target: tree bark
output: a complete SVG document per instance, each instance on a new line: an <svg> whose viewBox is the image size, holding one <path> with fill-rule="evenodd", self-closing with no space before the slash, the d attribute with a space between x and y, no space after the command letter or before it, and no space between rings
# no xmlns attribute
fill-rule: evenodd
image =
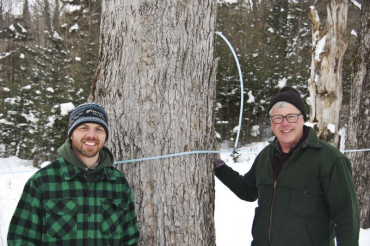
<svg viewBox="0 0 370 246"><path fill-rule="evenodd" d="M369 24L370 14L370 1L363 1L361 13L361 19L357 43L357 47L353 62L353 69L351 93L350 114L348 126L348 130L347 149L369 149L370 121L370 101L369 97L370 93L370 28ZM370 171L369 167L370 159L370 152L366 151L359 152L353 152L347 154L351 161L353 168L354 181L358 198L360 218L361 227L365 229L370 228Z"/></svg>
<svg viewBox="0 0 370 246"><path fill-rule="evenodd" d="M312 31L313 47L311 69L311 73L309 81L310 103L311 109L310 118L310 122L316 123L315 127L319 137L337 147L339 147L339 126L340 112L342 101L342 67L344 54L347 47L347 42L345 38L347 21L348 0L342 0L339 1L331 0L327 8L327 15L326 28L322 29L318 15L315 9L311 7L311 13L313 25Z"/></svg>
<svg viewBox="0 0 370 246"><path fill-rule="evenodd" d="M107 144L118 161L187 151L212 149L214 134L213 107L215 91L216 67L214 56L214 34L216 11L216 3L212 0L197 1L169 0L156 1L144 0L104 0L102 4L101 35L100 42L101 46L96 78L90 99L97 101L106 107L110 119L109 124L110 132ZM119 165L119 169L125 172L133 191L139 220L141 235L141 245L215 245L214 212L214 183L212 155L186 155L179 157Z"/></svg>

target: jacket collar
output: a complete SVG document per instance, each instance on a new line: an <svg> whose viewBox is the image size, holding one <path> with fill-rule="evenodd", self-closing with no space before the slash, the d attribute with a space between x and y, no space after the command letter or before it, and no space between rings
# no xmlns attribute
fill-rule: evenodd
<svg viewBox="0 0 370 246"><path fill-rule="evenodd" d="M305 148L309 147L311 148L315 148L319 149L322 148L322 144L320 142L319 138L318 138L314 129L310 127L306 126L303 126L307 128L308 128L308 134L304 141L302 143L302 147Z"/></svg>

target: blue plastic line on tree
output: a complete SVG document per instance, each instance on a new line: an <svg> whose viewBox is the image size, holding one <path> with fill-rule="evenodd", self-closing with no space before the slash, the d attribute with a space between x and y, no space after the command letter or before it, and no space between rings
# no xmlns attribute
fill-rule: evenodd
<svg viewBox="0 0 370 246"><path fill-rule="evenodd" d="M225 36L220 32L216 32L216 34L223 38L224 40L227 44L232 52L233 55L236 62L239 74L240 84L241 90L241 94L240 111L238 128L237 135L234 147L233 153L237 153L236 151L238 142L239 140L241 128L242 119L243 111L244 95L244 91L242 74L240 66L239 61L235 52L232 46Z"/></svg>
<svg viewBox="0 0 370 246"><path fill-rule="evenodd" d="M156 156L144 158L129 160L114 162L114 165L127 163L144 161L158 159L173 157L179 156L181 155L198 154L202 154L209 153L207 154L218 153L230 153L230 151L215 151L212 150L208 151L195 151L185 152L167 155L160 156ZM22 171L12 171L0 173L0 176L5 175L10 175L28 173L33 173L36 171L34 170L26 170ZM358 149L356 150L339 150L343 153L360 152L369 152L370 150L370 149ZM257 154L260 152L256 151L242 151L244 150L238 152L240 153L255 154Z"/></svg>
<svg viewBox="0 0 370 246"><path fill-rule="evenodd" d="M187 155L196 154L207 154L226 153L230 153L230 151L225 151L207 150L201 150L197 151L192 151L182 152L171 154L162 155L158 156L147 157L136 159L128 160L118 161L114 163L115 165L120 164L124 164L128 163L146 161L160 159L175 157ZM250 151L249 151L248 153L254 153ZM258 152L253 152L256 153Z"/></svg>

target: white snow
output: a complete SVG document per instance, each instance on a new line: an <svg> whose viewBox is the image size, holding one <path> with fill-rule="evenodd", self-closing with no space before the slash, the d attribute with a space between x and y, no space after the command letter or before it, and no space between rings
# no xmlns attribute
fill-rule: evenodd
<svg viewBox="0 0 370 246"><path fill-rule="evenodd" d="M48 117L48 123L44 126L49 127L50 127L50 128L54 125L56 117L57 116L53 115Z"/></svg>
<svg viewBox="0 0 370 246"><path fill-rule="evenodd" d="M54 39L63 40L57 31L54 31L53 33L53 37Z"/></svg>
<svg viewBox="0 0 370 246"><path fill-rule="evenodd" d="M49 87L45 89L47 92L54 93L54 89L51 87Z"/></svg>
<svg viewBox="0 0 370 246"><path fill-rule="evenodd" d="M8 28L12 31L14 32L16 30L13 24L11 24Z"/></svg>
<svg viewBox="0 0 370 246"><path fill-rule="evenodd" d="M259 135L260 135L260 130L259 132L260 127L259 125L256 125L252 126L252 127L250 131L251 136L256 137Z"/></svg>
<svg viewBox="0 0 370 246"><path fill-rule="evenodd" d="M355 0L351 0L351 3L355 5L354 6L361 10L362 8L362 4Z"/></svg>
<svg viewBox="0 0 370 246"><path fill-rule="evenodd" d="M27 113L29 114L22 113L21 115L28 121L26 122L36 123L40 120L31 112Z"/></svg>
<svg viewBox="0 0 370 246"><path fill-rule="evenodd" d="M310 6L310 8L311 10L316 12L315 22L318 23L320 21L319 16L317 13L315 6Z"/></svg>
<svg viewBox="0 0 370 246"><path fill-rule="evenodd" d="M247 103L254 103L255 101L255 97L253 95L252 91L248 91L248 98Z"/></svg>
<svg viewBox="0 0 370 246"><path fill-rule="evenodd" d="M68 114L69 114L69 112L73 110L76 107L72 104L74 103L68 102L70 103L64 103L60 104L61 115L64 116Z"/></svg>
<svg viewBox="0 0 370 246"><path fill-rule="evenodd" d="M315 53L315 61L320 61L321 59L320 60L320 55L324 50L326 42L326 35L318 41L316 46Z"/></svg>
<svg viewBox="0 0 370 246"><path fill-rule="evenodd" d="M74 24L74 25L70 27L69 32L71 32L79 30L79 25L78 24Z"/></svg>
<svg viewBox="0 0 370 246"><path fill-rule="evenodd" d="M2 187L0 191L0 245L5 246L8 227L11 217L14 211L19 199L25 183L28 179L37 169L32 167L32 161L21 160L16 157L10 157L8 158L0 158L0 187Z"/></svg>
<svg viewBox="0 0 370 246"><path fill-rule="evenodd" d="M282 79L278 81L278 87L281 88L285 87L287 84L287 78L282 78Z"/></svg>
<svg viewBox="0 0 370 246"><path fill-rule="evenodd" d="M336 132L336 128L335 124L330 123L330 124L327 125L327 129L332 133L334 134Z"/></svg>
<svg viewBox="0 0 370 246"><path fill-rule="evenodd" d="M22 90L30 90L32 88L31 85L27 85L27 86L22 87Z"/></svg>
<svg viewBox="0 0 370 246"><path fill-rule="evenodd" d="M251 230L256 204L256 202L246 202L239 199L215 177L216 201L215 212L216 242L218 246L249 246L252 239L251 234ZM7 158L0 158L0 242L0 246L6 246L6 239L9 222L17 204L23 189L25 183L29 178L37 169L32 166L32 161L22 160L16 157L11 157ZM268 142L259 142L240 149L241 154L237 163L235 163L230 153L221 153L221 158L230 166L241 174L246 173L250 168L257 154ZM360 246L366 246L370 245L370 229L365 230L361 228L360 235ZM249 151L252 153L246 153L241 151Z"/></svg>
<svg viewBox="0 0 370 246"><path fill-rule="evenodd" d="M77 5L67 4L65 8L66 8L66 12L69 13L73 13L73 12L81 10L82 6L81 5Z"/></svg>

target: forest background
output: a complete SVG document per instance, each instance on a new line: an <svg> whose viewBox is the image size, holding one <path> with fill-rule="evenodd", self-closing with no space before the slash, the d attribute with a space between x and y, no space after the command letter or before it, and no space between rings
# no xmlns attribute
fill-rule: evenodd
<svg viewBox="0 0 370 246"><path fill-rule="evenodd" d="M216 1L204 8L198 4L206 2L169 1L178 11L168 17L162 17L160 11L169 9L165 2L135 1L130 2L87 0L0 0L0 93L1 97L0 120L0 157L16 156L23 159L32 160L35 168L45 161L55 159L56 149L65 141L69 111L76 105L86 101L92 93L97 100L108 99L122 114L124 123L131 118L135 124L119 126L117 135L121 135L121 129L129 128L128 133L145 142L145 131L141 132L139 124L153 121L144 119L145 110L131 96L153 82L152 77L146 77L149 68L144 66L141 74L131 77L134 81L121 80L130 72L130 63L137 58L128 51L140 49L136 44L143 45L144 50L140 61L147 62L147 56L163 52L166 48L149 49L141 35L169 24L155 20L177 19L184 13L190 16L183 24L189 29L186 34L207 30L208 25L199 23L191 26L191 13L187 12L192 7L201 14L211 10L213 18ZM196 114L195 119L213 119L213 109L206 105L214 105L216 134L223 149L230 148L237 134L241 92L245 96L240 145L268 140L273 135L269 129L266 109L270 99L283 85L290 85L298 89L305 98L309 108L312 85L308 86L308 81L316 81L312 74L313 61L317 62L317 54L330 56L332 62L322 69L337 72L337 77L323 77L326 82L334 83L336 88L344 88L334 95L341 100L333 109L326 104L312 104L311 110L326 109L325 117L341 107L341 120L338 127L344 139L348 123L348 148L367 148L368 116L368 93L361 79L369 69L360 61L367 61L367 44L369 3L365 2L361 11L361 2L353 0L338 19L346 24L333 28L336 36L328 36L342 45L332 53L327 50L321 53L313 40L322 29L316 22L312 25L311 16L313 7L324 24L327 12L331 18L328 1L269 1L259 0L237 1L233 2L217 1L217 31L223 33L233 45L240 60L244 84L241 90L237 68L229 48L220 37L210 35L212 42L210 46L202 46L203 41L183 42L183 46L191 48L185 53L195 61L208 61L197 56L203 52L212 51L212 59L208 65L217 73L216 103L212 100L215 87L207 87L209 101L198 101L189 108L185 98L176 101L178 108ZM351 158L355 173L354 177L358 188L357 193L364 223L368 223L368 159ZM142 183L132 183L136 198L141 198L142 194L152 194L152 181L157 179L151 176L151 169L142 164L129 171L131 177ZM189 97L203 93L199 86L208 84L201 80L193 82L190 78L204 78L202 65L197 64L189 70L201 75L196 77L191 72L184 85L192 87L191 93L183 94ZM192 185L208 192L213 188L213 168L195 163L196 167L203 167L200 177L208 177L201 187L198 179ZM122 138L107 144L118 150L116 160L120 161L130 150L120 146ZM119 35L110 27L139 28L138 37L130 37L123 28ZM177 83L172 76L177 71L166 68L170 72L163 72L167 77L159 79L159 85L167 78L171 85ZM139 13L152 17L151 22L147 19L140 26L132 8ZM158 32L154 44L164 41L168 45L166 37L172 34L167 32ZM212 214L212 192L206 201L205 214ZM161 188L177 195L176 187L160 185L155 189ZM117 87L105 94L104 88L113 89L111 85L102 84L117 80ZM117 91L124 92L124 102L120 104L115 96ZM107 67L97 65L99 57L108 58ZM169 121L178 127L176 121L183 118L184 114L178 114ZM330 5L347 6L348 1L333 1ZM205 136L213 140L213 124L212 124ZM319 92L328 99L332 99L332 93L326 90ZM157 197L158 211L166 212L161 205L162 197ZM105 48L107 39L117 45L112 45L109 53ZM140 203L152 205L152 197L146 197ZM128 147L134 146L135 138L126 138ZM167 64L173 56L169 54L159 65ZM130 61L122 66L122 51ZM192 202L191 192L180 193ZM185 58L181 56L174 63L178 67ZM178 149L178 139L168 150ZM167 136L168 127L165 132L156 131L159 136ZM211 147L202 145L195 139L196 148ZM168 135L179 137L185 130ZM181 129L192 127L188 120ZM130 103L136 107L129 107L123 112L124 106ZM344 62L337 57L343 50ZM339 8L333 7L333 13L339 14ZM329 42L328 46L335 48L337 43ZM152 103L146 96L140 101ZM109 7L102 14L102 4ZM152 212L159 218L163 217L159 212ZM167 112L158 112L158 117L162 117ZM145 210L139 217L146 219ZM356 127L358 122L365 122L361 127ZM169 176L182 186L175 176ZM215 51L216 64L213 59L213 47ZM312 26L318 31L313 36ZM117 73L116 67L122 69L122 73ZM340 30L345 30L344 40ZM110 123L120 123L117 118ZM343 85L335 84L336 78ZM122 93L117 93L118 98L122 99ZM318 117L317 126L322 122ZM119 12L121 7L127 12ZM152 111L160 107L152 106ZM193 163L190 159L184 163ZM111 79L112 72L116 77Z"/></svg>
<svg viewBox="0 0 370 246"><path fill-rule="evenodd" d="M16 156L23 159L32 160L37 168L44 161L55 159L56 149L64 142L67 135L68 112L61 112L63 104L70 103L77 105L87 101L94 79L99 47L99 32L101 9L101 0L0 0L0 157ZM240 145L265 140L272 136L266 116L266 109L270 99L284 84L296 87L307 100L308 96L308 86L312 49L312 33L310 7L314 5L320 17L325 20L327 1L260 1L253 5L240 1L229 3L218 1L217 10L217 30L225 35L233 46L238 56L244 80L244 100L243 124L240 135ZM238 70L229 48L221 38L217 36L215 46L218 63L215 125L218 138L224 148L232 147L237 132L240 104L240 88ZM356 35L359 22L360 10L358 2L352 1L348 9L347 38L348 46L344 57L342 78L343 86L343 103L341 111L341 128L346 129L349 112L351 77L351 61L355 47Z"/></svg>

